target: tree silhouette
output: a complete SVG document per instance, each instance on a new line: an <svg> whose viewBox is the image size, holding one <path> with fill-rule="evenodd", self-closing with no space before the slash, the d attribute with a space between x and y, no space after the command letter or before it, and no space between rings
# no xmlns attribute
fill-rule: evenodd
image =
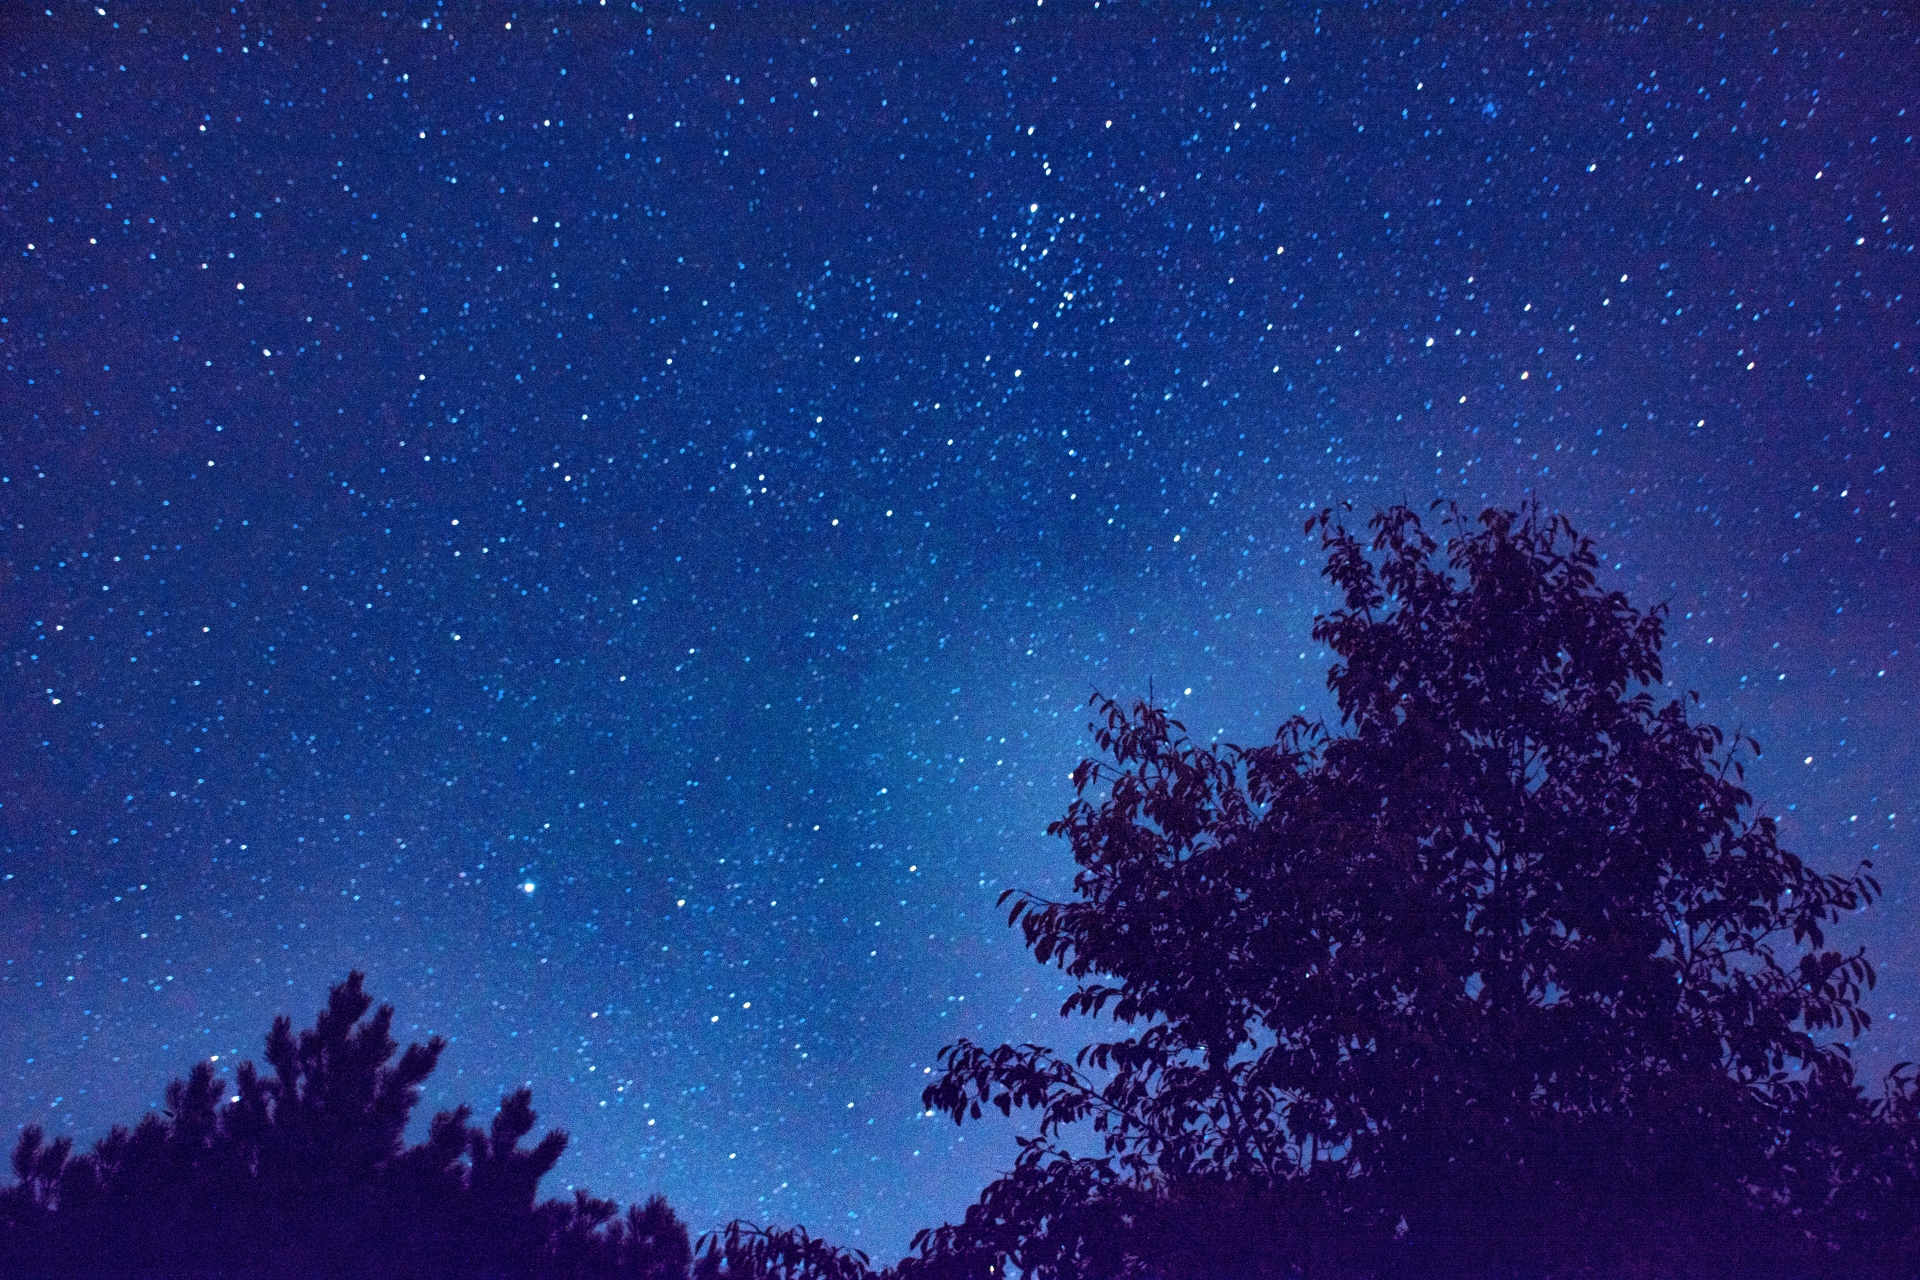
<svg viewBox="0 0 1920 1280"><path fill-rule="evenodd" d="M688 1280L694 1256L688 1232L662 1196L654 1195L643 1205L630 1205L623 1219L617 1216L617 1205L578 1192L573 1203L548 1202L539 1209L547 1231L544 1256L538 1274L556 1278L630 1278L634 1280Z"/></svg>
<svg viewBox="0 0 1920 1280"><path fill-rule="evenodd" d="M1078 982L1061 1011L1112 1020L1117 1032L1068 1061L1041 1045L948 1045L922 1103L963 1123L991 1109L1038 1111L1038 1131L960 1221L923 1232L888 1280L1320 1276L1916 1276L1920 1261L1920 1072L1903 1062L1870 1099L1843 1040L1866 1030L1867 957L1828 946L1825 929L1879 894L1868 872L1820 874L1789 852L1741 784L1751 740L1690 721L1686 702L1658 699L1665 608L1642 612L1596 584L1592 543L1538 508L1444 517L1442 544L1405 506L1375 515L1363 540L1326 512L1312 520L1343 603L1312 628L1333 653L1337 727L1291 718L1267 747L1196 745L1162 707L1094 698L1100 751L1073 773L1077 798L1049 833L1067 837L1079 869L1069 901L1003 894L1030 950ZM869 1259L806 1233L736 1221L692 1247L686 1228L659 1196L626 1211L586 1193L537 1204L538 1186L567 1143L559 1132L523 1149L537 1121L526 1088L508 1093L484 1131L464 1106L435 1115L424 1143L404 1147L405 1124L444 1043L398 1047L355 972L298 1038L280 1017L267 1038L268 1077L243 1063L233 1095L205 1062L167 1088L165 1110L105 1136L86 1155L25 1129L0 1198L0 1275L562 1277L572 1280L868 1280Z"/></svg>
<svg viewBox="0 0 1920 1280"><path fill-rule="evenodd" d="M623 1274L642 1280L685 1280L693 1259L687 1229L674 1214L663 1197L654 1195L642 1206L630 1206L626 1218L622 1244Z"/></svg>
<svg viewBox="0 0 1920 1280"><path fill-rule="evenodd" d="M243 1062L232 1096L207 1062L167 1086L165 1112L113 1130L87 1154L73 1157L67 1138L48 1145L37 1126L25 1129L12 1157L16 1184L0 1192L0 1275L475 1277L644 1277L648 1280L687 1280L692 1253L686 1228L658 1196L619 1219L616 1205L578 1192L573 1202L536 1204L538 1184L562 1154L567 1138L556 1130L527 1150L519 1145L537 1123L528 1088L507 1093L487 1131L471 1125L466 1105L434 1116L426 1142L406 1149L402 1138L412 1110L445 1045L438 1037L396 1055L390 1005L374 1010L357 971L334 987L314 1027L295 1036L286 1017L277 1018L265 1041L270 1077Z"/></svg>
<svg viewBox="0 0 1920 1280"><path fill-rule="evenodd" d="M780 1280L865 1280L873 1275L869 1257L863 1251L847 1249L810 1235L802 1226L775 1230L738 1220L704 1238L693 1268L693 1280L747 1280L751 1278L776 1277Z"/></svg>
<svg viewBox="0 0 1920 1280"><path fill-rule="evenodd" d="M904 1270L1005 1267L1036 1275L1389 1273L1619 1274L1630 1268L1789 1271L1863 1233L1893 1237L1867 1185L1891 1192L1914 1164L1888 1155L1890 1133L1913 1130L1911 1085L1869 1117L1839 1035L1866 1029L1858 997L1874 976L1864 956L1828 948L1823 929L1878 893L1868 874L1820 875L1778 844L1776 827L1741 787L1744 740L1689 721L1684 702L1656 700L1665 607L1643 613L1595 584L1592 543L1538 508L1445 516L1443 547L1405 506L1377 514L1365 542L1324 512L1313 520L1344 606L1316 621L1312 635L1338 656L1327 680L1341 712L1337 732L1295 716L1264 748L1195 745L1161 707L1100 699L1096 739L1108 762L1084 761L1073 775L1079 798L1049 832L1069 838L1079 870L1069 902L1007 894L1030 950L1080 982L1062 1012L1111 1017L1127 1034L1088 1047L1073 1064L1038 1046L950 1045L923 1102L961 1121L992 1107L1037 1109L1041 1130L960 1223L924 1233ZM1060 1138L1083 1122L1101 1138L1102 1156L1074 1156ZM1851 1227L1832 1211L1854 1197Z"/></svg>

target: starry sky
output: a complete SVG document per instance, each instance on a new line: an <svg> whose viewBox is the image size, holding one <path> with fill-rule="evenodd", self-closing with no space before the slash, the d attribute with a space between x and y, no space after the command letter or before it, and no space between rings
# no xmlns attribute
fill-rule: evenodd
<svg viewBox="0 0 1920 1280"><path fill-rule="evenodd" d="M1201 738L1264 742L1285 715L1328 705L1311 618L1335 603L1301 521L1327 504L1549 505L1599 540L1606 585L1672 609L1667 676L1767 749L1747 777L1798 853L1832 871L1872 858L1888 896L1847 929L1879 962L1866 1073L1920 1055L1914 811L1920 804L1920 448L1916 448L1920 30L1910 13L1401 6L1303 11L1071 1L965 6L693 8L659 3L135 7L59 0L6 13L0 218L0 1124L91 1138L142 1113L196 1058L254 1056L276 1012L305 1025L350 967L398 1009L398 1035L451 1041L420 1113L530 1082L542 1120L574 1135L546 1190L668 1196L698 1231L735 1216L794 1223L889 1260L1012 1161L1012 1125L953 1126L918 1109L934 1054L957 1035L1077 1046L1057 973L1034 965L994 904L1006 886L1063 892L1072 865L1043 829L1068 803L1092 691L1159 698Z"/></svg>

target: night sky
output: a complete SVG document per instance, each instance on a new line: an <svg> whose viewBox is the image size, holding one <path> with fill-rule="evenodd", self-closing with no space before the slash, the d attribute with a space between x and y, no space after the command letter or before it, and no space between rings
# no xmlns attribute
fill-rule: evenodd
<svg viewBox="0 0 1920 1280"><path fill-rule="evenodd" d="M1043 828L1066 807L1093 691L1160 698L1199 738L1265 742L1285 715L1328 705L1311 619L1336 603L1301 521L1327 504L1549 505L1600 541L1606 586L1672 609L1667 677L1767 749L1747 777L1793 849L1829 871L1873 858L1888 895L1849 931L1879 962L1865 1074L1920 1055L1916 716L1920 714L1920 298L1920 21L1879 11L1588 15L1587 5L1285 13L1065 1L954 10L685 9L666 5L153 8L59 2L0 15L0 638L0 1124L93 1138L137 1117L200 1057L254 1057L275 1013L305 1026L350 967L398 1010L397 1035L451 1040L419 1114L530 1082L542 1121L574 1136L546 1191L669 1197L697 1231L736 1216L794 1223L889 1260L1012 1161L1012 1125L925 1118L917 1099L939 1047L960 1035L1077 1047L1057 972L1034 965L994 902L1006 886L1064 892L1072 865Z"/></svg>

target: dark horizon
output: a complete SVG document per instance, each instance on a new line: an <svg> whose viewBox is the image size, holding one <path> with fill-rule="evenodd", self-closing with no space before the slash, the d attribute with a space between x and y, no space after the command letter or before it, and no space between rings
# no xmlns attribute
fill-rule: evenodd
<svg viewBox="0 0 1920 1280"><path fill-rule="evenodd" d="M1914 621L1920 615L1914 269L1920 26L1891 15L1559 17L1529 9L1181 17L1063 0L967 17L808 26L795 16L584 5L541 24L502 13L353 18L331 9L257 24L243 6L153 18L82 5L19 17L4 59L14 118L0 200L16 286L0 292L0 612L9 668L0 756L0 1120L86 1143L147 1109L197 1061L254 1058L274 1014L304 1020L350 967L399 1012L396 1039L450 1041L417 1115L529 1084L543 1120L574 1139L546 1184L636 1203L662 1191L697 1233L734 1217L793 1224L891 1262L915 1229L955 1217L1013 1156L1012 1125L956 1127L918 1105L937 1051L960 1036L1078 1047L1059 974L1036 967L994 901L1008 887L1064 894L1073 863L1043 828L1067 807L1094 688L1125 701L1154 692L1200 738L1265 743L1286 715L1330 706L1311 620L1338 603L1301 521L1325 506L1546 504L1599 541L1605 586L1670 608L1665 676L1710 721L1761 740L1747 783L1791 849L1826 871L1871 859L1887 893L1840 941L1866 943L1881 976L1856 1056L1868 1081L1916 1051Z"/></svg>

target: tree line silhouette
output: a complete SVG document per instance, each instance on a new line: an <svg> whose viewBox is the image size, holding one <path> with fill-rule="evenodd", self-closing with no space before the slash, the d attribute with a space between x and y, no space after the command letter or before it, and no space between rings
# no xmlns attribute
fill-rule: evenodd
<svg viewBox="0 0 1920 1280"><path fill-rule="evenodd" d="M205 1061L167 1087L164 1113L151 1114L130 1130L117 1126L87 1154L74 1155L68 1138L48 1143L38 1126L25 1128L11 1157L16 1184L0 1192L0 1274L24 1276L632 1277L685 1280L692 1255L686 1228L658 1196L620 1216L614 1203L578 1193L571 1202L534 1203L538 1184L564 1151L567 1136L557 1130L522 1148L536 1121L528 1088L506 1094L488 1128L472 1125L466 1105L435 1115L425 1142L405 1148L402 1133L446 1042L436 1037L395 1057L391 1005L374 1010L357 971L333 988L315 1026L295 1036L286 1017L277 1018L265 1042L266 1077L249 1061L239 1067L233 1093Z"/></svg>
<svg viewBox="0 0 1920 1280"><path fill-rule="evenodd" d="M1592 542L1537 507L1443 517L1444 544L1402 505L1353 534L1329 510L1312 519L1342 602L1311 634L1333 652L1337 727L1292 717L1266 747L1198 744L1159 706L1094 698L1100 752L1073 773L1077 799L1049 832L1067 838L1079 869L1070 900L1003 896L1031 952L1078 982L1063 1008L1115 1028L1069 1060L1040 1045L948 1045L922 1104L959 1122L1032 1109L1039 1129L960 1221L924 1231L892 1269L794 1228L730 1224L698 1245L660 1197L626 1211L587 1195L536 1204L537 1186L566 1143L558 1132L522 1149L536 1122L527 1089L508 1094L486 1131L462 1108L436 1115L425 1143L403 1148L402 1131L443 1042L398 1050L354 973L297 1040L281 1017L266 1040L270 1078L243 1064L233 1096L204 1063L168 1088L166 1112L110 1134L84 1156L26 1129L0 1202L0 1275L646 1276L651 1280L947 1280L1265 1277L1904 1276L1920 1275L1920 1078L1901 1063L1873 1097L1858 1080L1847 1044L1870 1024L1860 1002L1875 973L1863 952L1831 947L1826 929L1880 894L1865 862L1852 875L1819 874L1788 850L1742 786L1751 740L1690 721L1685 701L1658 701L1665 607L1642 612L1596 584Z"/></svg>

